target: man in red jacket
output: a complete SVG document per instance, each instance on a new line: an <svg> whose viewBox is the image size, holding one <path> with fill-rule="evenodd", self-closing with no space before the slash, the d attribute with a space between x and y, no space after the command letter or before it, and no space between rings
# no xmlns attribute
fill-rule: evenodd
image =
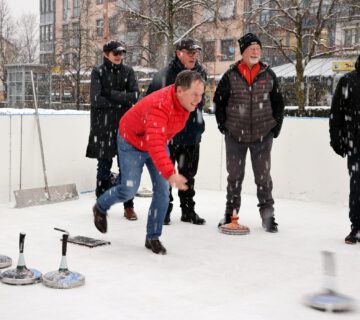
<svg viewBox="0 0 360 320"><path fill-rule="evenodd" d="M194 71L187 70L178 74L174 84L159 90L145 97L131 108L122 118L119 125L119 133L117 139L118 152L120 160L121 178L121 183L110 189L98 198L93 208L95 226L102 233L107 233L107 212L113 204L126 201L134 197L139 187L143 166L147 166L153 184L153 196L148 215L146 240L145 247L158 254L166 254L166 250L159 240L169 201L169 184L181 190L187 190L186 178L176 172L174 165L168 155L167 144L175 134L183 129L190 113L195 110L202 98L204 91L205 83L200 74Z"/></svg>

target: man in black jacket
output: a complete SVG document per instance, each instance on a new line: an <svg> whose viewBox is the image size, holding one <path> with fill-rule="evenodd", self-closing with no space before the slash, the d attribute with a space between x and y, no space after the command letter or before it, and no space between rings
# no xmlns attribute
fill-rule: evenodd
<svg viewBox="0 0 360 320"><path fill-rule="evenodd" d="M268 232L277 232L278 230L274 215L272 191L273 184L270 173L272 141L279 135L283 119L284 103L275 74L269 67L260 61L262 47L259 38L251 32L239 39L240 50L242 59L230 67L220 80L215 93L214 100L216 107L215 113L219 130L225 135L226 157L226 162L228 174L227 183L227 197L225 213L225 217L219 225L230 223L233 211L239 212L241 203L241 190L245 172L245 163L247 151L249 150L257 188L258 205L263 227Z"/></svg>
<svg viewBox="0 0 360 320"><path fill-rule="evenodd" d="M139 91L134 71L131 67L123 64L123 60L125 56L126 50L124 43L112 40L103 45L104 59L104 63L92 69L91 79L90 96L91 100L90 123L90 134L86 153L86 157L91 158L96 158L98 162L97 169L96 196L97 198L113 185L111 174L111 170L113 159L117 154L117 133L120 119L128 109L132 107L137 101L139 95ZM124 216L129 220L137 220L137 216L134 210L133 198L124 204ZM121 175L120 169L119 160L118 158L119 176Z"/></svg>
<svg viewBox="0 0 360 320"><path fill-rule="evenodd" d="M330 128L330 145L337 154L343 157L347 156L347 164L350 177L349 216L351 224L351 230L349 234L345 239L346 244L354 244L360 240L360 165L360 74L360 55L355 63L355 70L344 75L339 81L333 97L329 122Z"/></svg>
<svg viewBox="0 0 360 320"><path fill-rule="evenodd" d="M204 103L204 97L195 111L191 112L188 120L184 129L176 135L169 144L170 157L173 162L178 164L178 169L179 173L187 178L188 191L179 190L178 193L180 200L180 205L182 210L181 221L188 222L199 225L205 224L206 220L198 216L195 211L194 190L195 178L198 168L201 136L205 128L202 112ZM193 39L188 38L180 41L176 46L175 58L170 62L168 66L161 70L156 74L147 91L147 95L166 86L173 84L178 73L186 69L196 71L201 74L203 79L207 81L207 75L205 70L198 62L199 51L202 49ZM170 224L170 216L173 206L173 198L170 188L170 200L166 216L163 224Z"/></svg>

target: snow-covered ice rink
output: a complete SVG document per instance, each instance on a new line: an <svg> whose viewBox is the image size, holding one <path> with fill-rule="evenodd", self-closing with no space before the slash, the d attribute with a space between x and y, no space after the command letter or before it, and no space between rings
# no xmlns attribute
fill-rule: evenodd
<svg viewBox="0 0 360 320"><path fill-rule="evenodd" d="M344 244L344 238L350 231L347 207L279 199L275 199L276 218L279 225L279 234L270 234L263 231L257 207L256 197L243 195L240 222L250 227L251 233L245 236L228 236L218 232L217 225L224 212L225 192L197 190L197 212L208 221L203 227L180 222L180 209L176 198L171 226L164 226L162 240L169 253L164 256L155 255L144 247L146 220L150 198L135 198L135 208L140 220L134 222L124 219L122 204L115 205L109 213L109 232L103 236L94 228L91 208L95 201L94 193L82 194L79 200L63 203L18 209L13 208L13 204L0 204L0 254L11 256L14 268L17 262L19 232L25 232L25 258L28 267L35 268L45 273L58 268L61 256L61 233L54 231L54 227L66 229L73 235L82 235L111 241L111 245L91 249L69 243L67 255L69 269L84 274L86 278L86 286L68 290L49 289L41 284L25 286L13 286L0 283L0 320L33 319L85 319L89 320L116 319L204 319L282 320L360 319L359 306L356 312L338 314L326 313L307 308L301 303L304 295L320 291L322 284L322 250L335 252L337 276L336 282L339 292L360 300L360 244L352 246Z"/></svg>

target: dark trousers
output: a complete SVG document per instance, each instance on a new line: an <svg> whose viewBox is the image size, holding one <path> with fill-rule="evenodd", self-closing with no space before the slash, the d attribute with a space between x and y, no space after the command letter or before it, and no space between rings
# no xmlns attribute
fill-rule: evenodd
<svg viewBox="0 0 360 320"><path fill-rule="evenodd" d="M186 177L187 181L188 189L185 191L178 190L178 194L180 201L181 208L187 208L194 211L195 202L194 200L195 192L194 188L195 180L194 178L196 174L198 169L200 144L192 145L183 145L169 144L170 158L175 165L177 162L178 173ZM170 187L170 202L173 202L173 198L172 193Z"/></svg>
<svg viewBox="0 0 360 320"><path fill-rule="evenodd" d="M350 183L349 206L349 218L351 222L353 227L360 230L360 170L359 172L360 166L360 154L354 147L354 154L348 156L348 170L350 177Z"/></svg>
<svg viewBox="0 0 360 320"><path fill-rule="evenodd" d="M232 215L234 208L239 213L241 202L241 194L242 184L245 173L245 166L247 151L250 150L251 161L255 179L255 183L257 187L258 206L262 217L266 217L273 216L274 213L272 191L273 185L270 173L271 163L271 153L273 138L273 134L269 133L262 141L251 143L242 143L232 137L228 134L225 135L226 157L226 163L228 175L227 182L227 198L225 214L228 215Z"/></svg>
<svg viewBox="0 0 360 320"><path fill-rule="evenodd" d="M111 170L113 162L113 159L100 159L100 158L96 160L98 160L97 169L97 185L98 187L99 183L107 186L106 190L107 189L111 188L113 185L111 181ZM130 200L124 203L124 208L129 208L127 207L133 208L134 206L133 199ZM115 184L118 184L121 180L121 174L119 162L118 162L119 174L117 178L116 179ZM117 159L118 160L118 156Z"/></svg>

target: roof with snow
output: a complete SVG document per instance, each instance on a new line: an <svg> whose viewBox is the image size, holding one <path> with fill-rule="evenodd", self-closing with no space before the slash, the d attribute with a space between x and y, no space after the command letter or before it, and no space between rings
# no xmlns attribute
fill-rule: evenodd
<svg viewBox="0 0 360 320"><path fill-rule="evenodd" d="M349 71L334 71L333 63L340 62L345 62L354 63L357 58L352 58L342 59L340 56L335 58L322 58L312 59L306 66L304 75L307 77L312 77L319 76L330 77L334 76L338 74L342 74ZM296 75L295 64L290 63L279 66L271 68L278 77L295 77Z"/></svg>

